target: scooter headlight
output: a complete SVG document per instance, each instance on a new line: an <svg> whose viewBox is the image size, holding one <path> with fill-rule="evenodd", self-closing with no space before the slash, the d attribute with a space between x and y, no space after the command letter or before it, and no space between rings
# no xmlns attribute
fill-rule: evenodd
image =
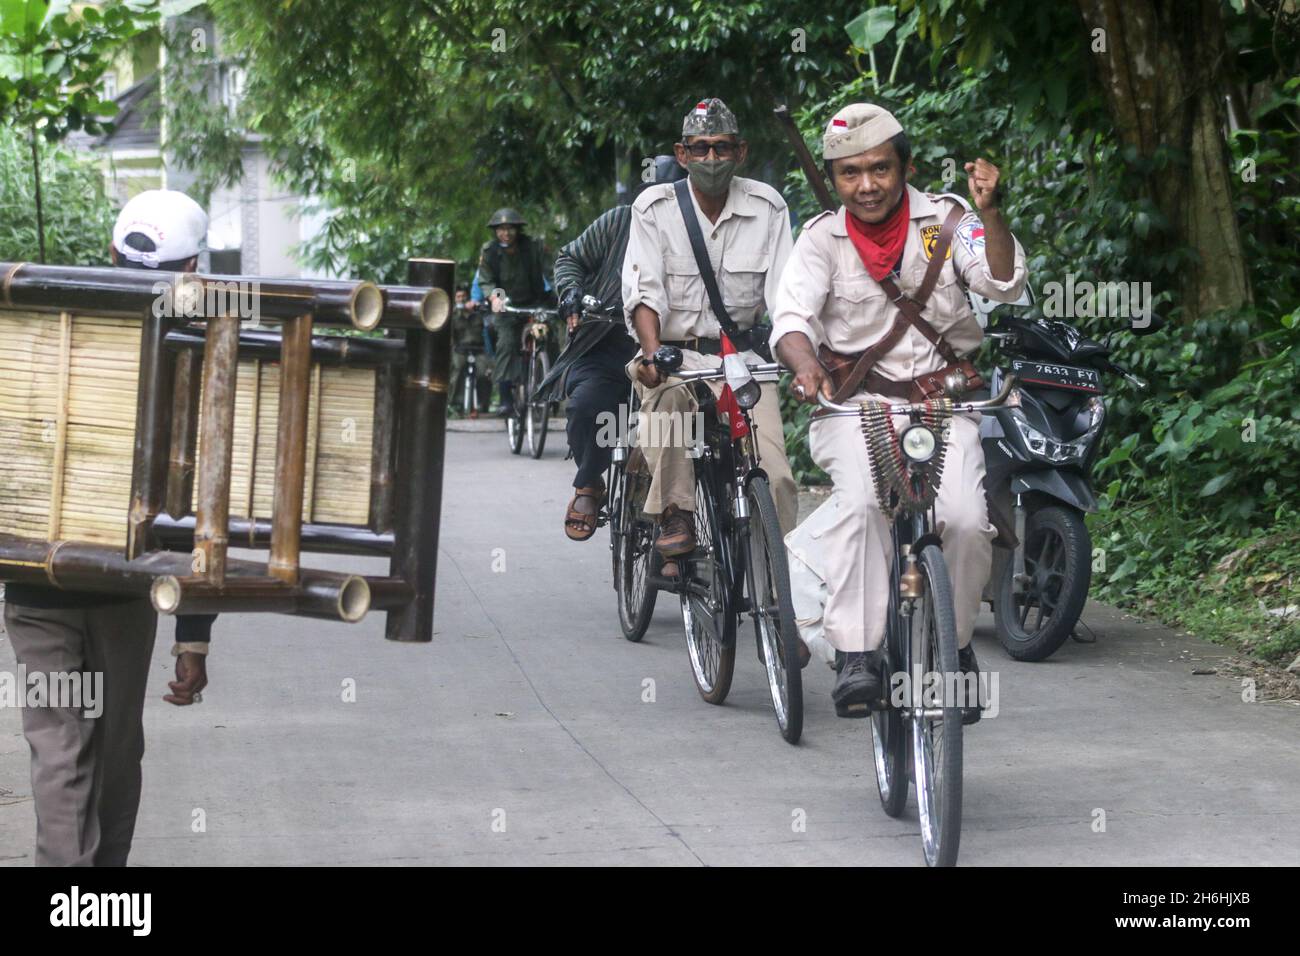
<svg viewBox="0 0 1300 956"><path fill-rule="evenodd" d="M1089 444L1086 439L1072 442L1061 442L1044 435L1027 422L1022 412L1014 410L1011 417L1028 449L1033 455L1056 464L1069 463L1082 460Z"/></svg>
<svg viewBox="0 0 1300 956"><path fill-rule="evenodd" d="M924 462L929 460L935 453L937 442L934 432L929 428L923 425L913 425L905 430L900 438L901 448L908 459L915 462Z"/></svg>

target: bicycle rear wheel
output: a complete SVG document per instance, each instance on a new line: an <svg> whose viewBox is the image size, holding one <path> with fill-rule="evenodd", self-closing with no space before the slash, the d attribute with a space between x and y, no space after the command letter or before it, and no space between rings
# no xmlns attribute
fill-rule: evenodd
<svg viewBox="0 0 1300 956"><path fill-rule="evenodd" d="M531 457L537 460L542 456L545 444L549 422L549 403L546 399L534 400L533 394L538 385L543 381L549 369L549 359L543 350L537 350L533 355L529 364L526 394L528 402L526 417L526 427L528 443Z"/></svg>
<svg viewBox="0 0 1300 956"><path fill-rule="evenodd" d="M927 866L950 866L956 863L960 840L962 801L962 728L960 703L948 689L960 687L955 618L950 580L941 550L933 544L924 547L917 563L924 579L924 595L911 614L912 667L913 695L920 693L923 706L917 707L914 695L912 725L913 758L923 849Z"/></svg>
<svg viewBox="0 0 1300 956"><path fill-rule="evenodd" d="M644 500L644 491L638 494L638 485L643 481L648 485L649 475L636 470L634 459L626 466L611 469L618 474L617 486L611 489L610 521L614 584L617 596L620 624L624 637L630 642L639 642L643 637L652 617L658 591L649 583L650 576L658 567L658 555L653 546L653 527L640 516L640 505Z"/></svg>
<svg viewBox="0 0 1300 956"><path fill-rule="evenodd" d="M751 506L748 537L749 549L747 566L751 612L780 732L787 743L796 744L801 736L803 717L802 675L798 650L800 639L795 621L788 568L783 539L774 503L766 478L756 477L749 482L747 494Z"/></svg>
<svg viewBox="0 0 1300 956"><path fill-rule="evenodd" d="M676 558L682 577L681 604L688 651L697 689L704 700L712 704L723 704L731 686L735 659L734 623L728 598L721 528L706 474L697 469L695 525L697 547L693 553Z"/></svg>

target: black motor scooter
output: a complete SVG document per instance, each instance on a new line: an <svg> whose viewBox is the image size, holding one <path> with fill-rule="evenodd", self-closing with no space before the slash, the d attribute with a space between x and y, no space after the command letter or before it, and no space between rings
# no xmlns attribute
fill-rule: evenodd
<svg viewBox="0 0 1300 956"><path fill-rule="evenodd" d="M1045 660L1072 635L1086 601L1092 575L1092 544L1083 516L1098 509L1090 478L1107 418L1103 373L1119 374L1142 389L1146 384L1110 360L1110 336L1105 344L1088 338L1066 322L1005 312L985 335L996 342L1001 359L989 382L995 393L1009 373L1019 379L1020 405L983 415L980 428L987 472L986 489L991 509L1011 518L1015 542L1001 535L995 545L992 570L982 597L993 606L998 638L1013 659L1031 661ZM1152 316L1138 334L1156 331L1164 323ZM973 303L986 314L998 304L972 297ZM1028 295L1014 305L1028 305Z"/></svg>

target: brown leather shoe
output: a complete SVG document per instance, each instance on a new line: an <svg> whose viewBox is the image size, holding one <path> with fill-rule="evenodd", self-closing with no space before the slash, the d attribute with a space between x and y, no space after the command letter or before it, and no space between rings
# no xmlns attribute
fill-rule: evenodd
<svg viewBox="0 0 1300 956"><path fill-rule="evenodd" d="M669 505L662 514L660 520L659 532L655 546L663 557L671 557L690 553L695 550L696 545L693 518L692 513L682 511L675 505Z"/></svg>

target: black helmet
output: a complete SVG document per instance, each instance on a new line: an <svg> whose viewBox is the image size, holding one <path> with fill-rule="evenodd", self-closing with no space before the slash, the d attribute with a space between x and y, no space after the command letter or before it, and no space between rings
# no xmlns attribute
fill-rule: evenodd
<svg viewBox="0 0 1300 956"><path fill-rule="evenodd" d="M632 192L633 200L653 185L673 183L687 177L687 172L677 161L674 155L658 155L654 159L653 169L654 175L652 180L648 181L643 180L636 183Z"/></svg>
<svg viewBox="0 0 1300 956"><path fill-rule="evenodd" d="M521 228L526 225L526 221L520 213L513 209L508 207L504 207L497 210L488 221L487 228L494 228L505 225L513 225Z"/></svg>
<svg viewBox="0 0 1300 956"><path fill-rule="evenodd" d="M677 161L674 155L660 155L655 157L654 162L655 171L654 184L672 183L687 177L687 172Z"/></svg>

